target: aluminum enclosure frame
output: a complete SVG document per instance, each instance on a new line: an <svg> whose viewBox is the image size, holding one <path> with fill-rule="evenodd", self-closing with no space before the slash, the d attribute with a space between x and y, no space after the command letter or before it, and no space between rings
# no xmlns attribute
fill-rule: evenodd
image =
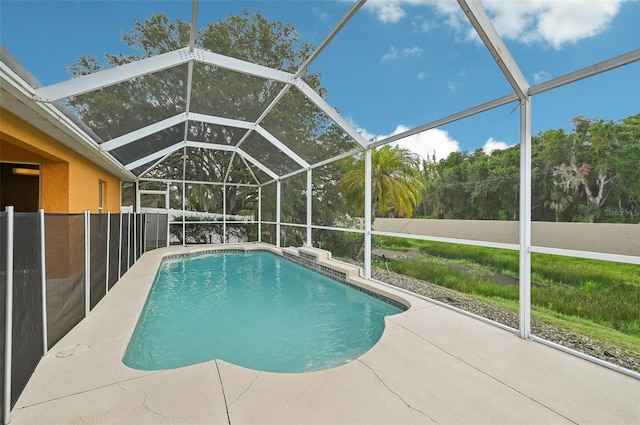
<svg viewBox="0 0 640 425"><path fill-rule="evenodd" d="M385 233L372 231L371 188L371 155L373 149L428 130L515 102L520 107L520 200L519 245L503 246L520 252L520 323L519 336L526 339L534 338L531 334L531 253L536 252L634 264L640 264L638 257L549 248L534 246L531 239L531 186L532 180L531 127L532 99L539 94L640 61L640 48L627 53L533 86L529 84L478 0L456 0L512 89L510 93L490 101L418 126L398 134L370 143L302 79L302 75L322 51L349 22L367 1L363 0L356 1L345 16L295 73L281 71L200 49L195 47L195 24L198 14L198 1L194 0L189 46L153 57L45 87L35 88L14 73L2 62L0 72L3 83L10 80L13 89L19 91L50 117L61 122L84 144L113 163L117 162L109 152L185 122L183 139L126 164L118 163L122 175L136 181L143 180L146 173L174 152L192 147L232 152L232 162L237 154L244 164L251 164L273 180L262 184L251 170L260 203L263 187L269 184L276 184L276 222L263 222L259 206L257 220L259 232L263 224L274 224L276 228L276 246L280 246L280 228L286 225L306 227L306 245L313 245L312 230L319 229L360 232L364 239L364 276L371 278L371 236ZM186 111L109 140L97 140L66 117L53 105L56 101L111 86L128 80L185 64L188 66ZM283 88L255 121L244 121L192 112L190 94L194 62L283 83ZM331 158L311 164L260 124L290 90L296 90L328 117L356 143L357 147L346 152L338 152ZM315 168L355 154L365 154L365 203L364 230L350 230L313 225L312 207L312 173ZM307 184L306 225L281 223L281 184L286 178L306 172ZM245 144L249 135L255 132L299 166L297 170L281 175L247 152ZM188 122L198 122L235 128L246 131L236 147L188 139ZM497 246L488 242L441 238L430 238L401 234L396 236L484 246ZM154 164L138 175L133 175L132 170L150 163ZM223 208L223 222L226 229L226 203ZM182 175L183 191L186 178ZM218 182L223 185L232 183Z"/></svg>

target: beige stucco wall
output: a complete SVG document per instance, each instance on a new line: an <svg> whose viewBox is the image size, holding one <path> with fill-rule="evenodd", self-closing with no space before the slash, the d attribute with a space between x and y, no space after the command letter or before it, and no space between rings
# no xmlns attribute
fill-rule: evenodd
<svg viewBox="0 0 640 425"><path fill-rule="evenodd" d="M532 245L537 246L607 253L625 255L640 256L640 224L620 224L532 222ZM494 242L515 244L519 243L519 223L512 221L470 220L393 219L387 218L376 218L373 226L373 230L397 233Z"/></svg>
<svg viewBox="0 0 640 425"><path fill-rule="evenodd" d="M36 128L10 112L0 108L0 161L11 162L22 162L40 165L41 202L39 206L49 213L79 213L87 209L94 213L98 213L99 201L99 180L104 181L104 211L120 212L120 179Z"/></svg>

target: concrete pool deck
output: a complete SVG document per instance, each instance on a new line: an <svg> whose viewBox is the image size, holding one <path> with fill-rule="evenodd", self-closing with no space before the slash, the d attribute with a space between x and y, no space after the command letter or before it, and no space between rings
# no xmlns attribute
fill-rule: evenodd
<svg viewBox="0 0 640 425"><path fill-rule="evenodd" d="M536 342L523 340L512 333L424 300L399 292L394 294L409 301L412 307L404 313L387 318L385 331L379 343L358 359L338 368L311 373L281 374L250 370L219 360L173 370L144 372L127 368L121 360L159 264L164 255L194 252L207 248L173 247L149 252L140 258L90 314L42 358L35 372L11 413L11 424L385 424L552 424L569 423L592 424L640 424L640 380L606 368ZM381 286L386 293L394 290Z"/></svg>

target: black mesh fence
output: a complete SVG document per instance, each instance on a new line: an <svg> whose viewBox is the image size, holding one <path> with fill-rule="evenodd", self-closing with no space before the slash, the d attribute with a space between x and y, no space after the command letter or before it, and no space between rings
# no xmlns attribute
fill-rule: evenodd
<svg viewBox="0 0 640 425"><path fill-rule="evenodd" d="M144 250L147 251L167 246L167 234L168 216L167 214L153 213L148 213L144 215Z"/></svg>
<svg viewBox="0 0 640 425"><path fill-rule="evenodd" d="M144 216L145 225L144 244L144 248L145 252L148 251L153 250L157 248L157 236L158 228L157 226L158 222L157 218L157 214L153 213L145 213Z"/></svg>
<svg viewBox="0 0 640 425"><path fill-rule="evenodd" d="M136 214L136 253L136 259L139 259L143 252L143 247L144 239L143 241L144 229L144 223L145 223L143 214Z"/></svg>
<svg viewBox="0 0 640 425"><path fill-rule="evenodd" d="M267 243L274 245L276 244L276 237L277 229L275 224L263 224L261 227L261 241Z"/></svg>
<svg viewBox="0 0 640 425"><path fill-rule="evenodd" d="M85 214L45 214L45 273L42 268L42 236L41 217L39 213L13 213L13 228L8 230L9 216L8 212L0 212L0 330L0 373L2 377L0 388L0 399L4 400L5 379L6 315L7 311L6 296L8 277L7 257L8 249L12 249L13 257L12 266L13 296L11 370L11 406L15 404L35 369L45 349L52 347L86 316L86 273L89 273L89 296L90 308L94 308L107 293L107 285L110 289L143 252L145 218L138 214L94 214L89 217L89 270L86 270ZM46 305L43 310L43 274L44 272ZM13 247L8 246L9 231L13 232ZM4 403L0 400L0 419L4 417ZM166 240L166 226L161 233Z"/></svg>
<svg viewBox="0 0 640 425"><path fill-rule="evenodd" d="M48 347L50 348L75 326L84 317L85 311L84 303L85 297L84 218L83 214L73 215L59 215L47 214L45 218L46 248L46 282Z"/></svg>
<svg viewBox="0 0 640 425"><path fill-rule="evenodd" d="M168 218L168 214L160 214L158 217L158 222L157 243L158 247L164 247L168 246L167 235Z"/></svg>
<svg viewBox="0 0 640 425"><path fill-rule="evenodd" d="M13 406L22 392L43 354L42 286L41 243L40 218L39 213L16 213L14 217L13 290L13 310L11 406Z"/></svg>
<svg viewBox="0 0 640 425"><path fill-rule="evenodd" d="M109 246L108 282L109 288L112 288L119 279L120 276L119 271L119 264L120 256L119 252L121 231L120 230L120 222L121 214L114 214L110 216Z"/></svg>
<svg viewBox="0 0 640 425"><path fill-rule="evenodd" d="M129 268L135 263L136 257L136 235L137 231L136 224L136 214L128 214L129 227L129 231L128 236L129 234L128 268Z"/></svg>
<svg viewBox="0 0 640 425"><path fill-rule="evenodd" d="M121 214L121 233L120 250L121 248L120 257L120 271L119 278L126 272L128 268L129 249L129 222L130 222L128 214Z"/></svg>
<svg viewBox="0 0 640 425"><path fill-rule="evenodd" d="M105 214L93 214L90 218L90 307L92 310L106 294L106 288L107 246L108 216Z"/></svg>

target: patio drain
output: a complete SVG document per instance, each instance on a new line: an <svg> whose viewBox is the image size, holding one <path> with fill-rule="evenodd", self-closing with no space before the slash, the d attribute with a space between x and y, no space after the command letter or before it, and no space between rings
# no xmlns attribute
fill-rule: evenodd
<svg viewBox="0 0 640 425"><path fill-rule="evenodd" d="M57 352L55 356L58 358L67 358L77 354L79 354L89 350L90 346L89 344L76 344L76 345L66 348Z"/></svg>

